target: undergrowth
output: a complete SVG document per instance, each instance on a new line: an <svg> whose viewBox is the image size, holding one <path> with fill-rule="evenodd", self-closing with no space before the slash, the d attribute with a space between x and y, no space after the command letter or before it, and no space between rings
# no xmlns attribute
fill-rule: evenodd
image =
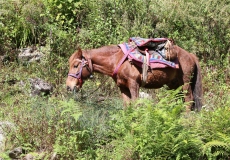
<svg viewBox="0 0 230 160"><path fill-rule="evenodd" d="M45 156L42 157L49 160L54 153L58 159L227 159L230 153L229 146L229 141L230 137L229 132L229 100L224 99L214 108L205 106L200 113L192 112L186 115L185 110L186 105L183 101L183 96L180 92L180 88L174 91L163 88L158 90L156 96L151 99L140 99L124 109L122 101L116 98L98 101L98 96L92 97L85 97L80 99L75 96L70 96L68 99L54 96L44 97L32 97L28 96L23 92L18 92L10 96L1 95L1 104L0 115L1 121L6 121L12 123L14 127L2 127L7 134L4 147L5 152L0 155L7 158L7 152L12 148L19 146L23 147L27 153L42 152ZM229 90L222 90L224 96ZM18 88L16 84L13 88ZM218 98L218 95L213 96Z"/></svg>

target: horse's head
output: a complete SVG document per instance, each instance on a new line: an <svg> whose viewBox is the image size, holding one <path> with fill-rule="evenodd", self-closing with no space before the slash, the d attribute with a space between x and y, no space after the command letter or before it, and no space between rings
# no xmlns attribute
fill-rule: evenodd
<svg viewBox="0 0 230 160"><path fill-rule="evenodd" d="M82 51L79 47L78 52L77 50L74 54L73 53L69 59L69 71L68 76L66 82L68 92L69 91L77 91L82 87L83 81L91 76L92 76L92 63L90 59L86 59L82 54ZM91 65L88 64L90 63Z"/></svg>
<svg viewBox="0 0 230 160"><path fill-rule="evenodd" d="M173 59L177 58L178 54L177 56L177 52L174 46L175 46L174 41L172 39L168 39L164 47L165 49L165 53L167 61L168 60L175 60Z"/></svg>

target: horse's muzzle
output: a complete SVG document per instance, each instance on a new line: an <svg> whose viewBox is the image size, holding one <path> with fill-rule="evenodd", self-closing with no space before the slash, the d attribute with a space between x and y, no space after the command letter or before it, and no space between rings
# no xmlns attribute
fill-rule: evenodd
<svg viewBox="0 0 230 160"><path fill-rule="evenodd" d="M68 92L72 91L70 87L68 85L67 87L67 92Z"/></svg>
<svg viewBox="0 0 230 160"><path fill-rule="evenodd" d="M71 87L67 86L67 92L72 92L74 94L79 91L79 87L74 86L74 88L72 90Z"/></svg>

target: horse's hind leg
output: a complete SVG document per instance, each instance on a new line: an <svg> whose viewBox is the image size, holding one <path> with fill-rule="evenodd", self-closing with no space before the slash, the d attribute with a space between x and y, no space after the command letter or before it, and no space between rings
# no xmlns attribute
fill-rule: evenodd
<svg viewBox="0 0 230 160"><path fill-rule="evenodd" d="M136 81L132 80L130 80L129 83L129 89L131 94L131 98L132 100L136 100L139 96L139 88L140 88L138 83Z"/></svg>
<svg viewBox="0 0 230 160"><path fill-rule="evenodd" d="M187 84L184 84L182 88L185 93L184 92L185 95L184 100L187 104L186 108L186 112L190 112L193 108L193 103L194 97L193 97L191 85L189 83L185 83Z"/></svg>

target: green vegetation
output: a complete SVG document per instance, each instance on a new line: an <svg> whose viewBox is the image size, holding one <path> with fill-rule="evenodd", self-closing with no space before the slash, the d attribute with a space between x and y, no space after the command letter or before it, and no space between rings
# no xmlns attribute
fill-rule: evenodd
<svg viewBox="0 0 230 160"><path fill-rule="evenodd" d="M230 159L230 101L229 97L230 91L230 69L229 65L230 41L230 0L176 0L172 1L168 0L155 1L151 0L21 0L0 0L0 56L4 56L4 60L0 65L0 121L7 121L13 123L14 127L0 126L7 133L3 148L0 148L0 158L9 159L8 155L9 151L16 147L22 146L27 153L37 154L38 159L50 159L56 152L56 158L63 159L176 159ZM66 93L65 81L68 70L68 58L78 46L84 49L94 48L110 44L117 44L128 40L130 36L151 37L166 37L173 38L179 46L195 54L200 58L202 69L204 93L204 105L202 111L198 113L184 114L185 106L178 94L179 90L169 91L164 88L156 90L143 90L153 95L153 100L139 100L130 105L127 109L123 110L123 105L118 90L111 78L96 74L94 79L86 82L82 92L73 96ZM38 49L46 49L45 54L41 63L33 63L23 64L17 61L18 49L28 46L34 46ZM53 92L50 96L30 97L30 86L28 78L38 77L46 80L54 86ZM25 82L24 87L18 82Z"/></svg>

